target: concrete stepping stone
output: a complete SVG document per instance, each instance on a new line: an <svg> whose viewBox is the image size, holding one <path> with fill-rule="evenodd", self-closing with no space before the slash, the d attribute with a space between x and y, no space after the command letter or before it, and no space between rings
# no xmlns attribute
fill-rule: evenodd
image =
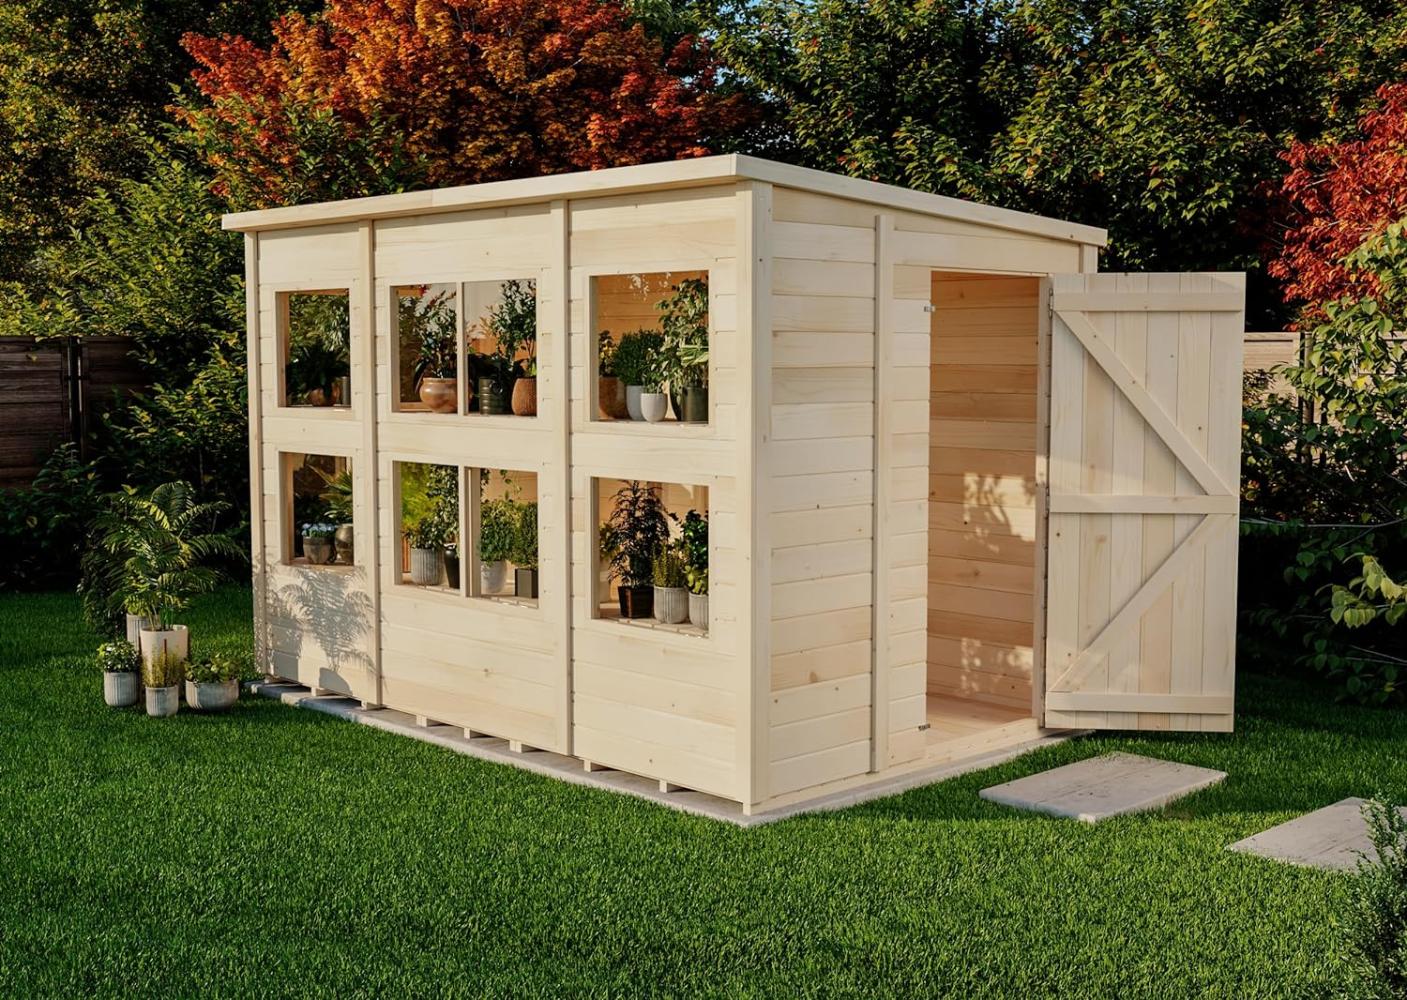
<svg viewBox="0 0 1407 1000"><path fill-rule="evenodd" d="M1037 811L1092 823L1117 815L1155 809L1196 791L1225 780L1226 772L1120 752L1114 752L980 790L981 798L1016 808Z"/></svg>
<svg viewBox="0 0 1407 1000"><path fill-rule="evenodd" d="M1374 856L1366 821L1361 812L1365 799L1350 797L1276 826L1230 845L1230 850L1252 854L1292 864L1329 870L1350 871L1356 869L1361 855Z"/></svg>

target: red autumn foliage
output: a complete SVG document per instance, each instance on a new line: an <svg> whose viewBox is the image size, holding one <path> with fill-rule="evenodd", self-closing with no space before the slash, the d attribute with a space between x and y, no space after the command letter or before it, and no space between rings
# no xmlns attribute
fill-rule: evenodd
<svg viewBox="0 0 1407 1000"><path fill-rule="evenodd" d="M1296 143L1284 154L1292 169L1282 183L1281 194L1289 208L1289 225L1279 256L1269 264L1269 273L1284 282L1286 301L1306 305L1312 315L1328 302L1343 295L1371 292L1372 277L1363 272L1350 273L1341 262L1369 236L1407 216L1407 84L1391 84L1378 89L1382 105L1364 117L1360 125L1361 138L1327 145Z"/></svg>
<svg viewBox="0 0 1407 1000"><path fill-rule="evenodd" d="M321 17L285 16L274 25L275 42L266 50L240 37L187 37L183 42L200 65L193 77L204 101L177 109L216 173L217 190L240 208L419 186L441 186L706 155L712 141L742 126L749 115L740 98L720 91L716 63L702 39L683 38L668 53L614 0L330 0Z"/></svg>

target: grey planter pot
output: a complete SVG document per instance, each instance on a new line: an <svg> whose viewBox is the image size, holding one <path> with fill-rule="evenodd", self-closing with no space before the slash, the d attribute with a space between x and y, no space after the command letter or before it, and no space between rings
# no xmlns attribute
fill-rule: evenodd
<svg viewBox="0 0 1407 1000"><path fill-rule="evenodd" d="M334 541L329 538L315 538L304 534L302 539L304 554L309 564L318 565L326 565L332 562L334 554Z"/></svg>
<svg viewBox="0 0 1407 1000"><path fill-rule="evenodd" d="M686 422L693 423L707 423L709 418L708 390L707 386L690 386L684 390L682 419Z"/></svg>
<svg viewBox="0 0 1407 1000"><path fill-rule="evenodd" d="M151 619L144 617L130 614L126 614L125 619L127 641L135 647L139 646L140 640L140 632L144 629L151 629Z"/></svg>
<svg viewBox="0 0 1407 1000"><path fill-rule="evenodd" d="M482 594L489 595L501 594L506 582L507 568L506 560L489 561L480 563L480 590Z"/></svg>
<svg viewBox="0 0 1407 1000"><path fill-rule="evenodd" d="M441 583L443 568L443 551L438 549L424 549L412 548L410 555L410 577L413 584L424 586L435 586Z"/></svg>
<svg viewBox="0 0 1407 1000"><path fill-rule="evenodd" d="M337 563L345 565L354 565L354 531L352 523L337 525L334 540Z"/></svg>
<svg viewBox="0 0 1407 1000"><path fill-rule="evenodd" d="M701 594L688 593L688 610L690 623L705 630L709 628L709 602L707 593Z"/></svg>
<svg viewBox="0 0 1407 1000"><path fill-rule="evenodd" d="M687 588L661 587L655 586L654 590L653 605L653 616L659 622L669 624L681 624L687 620L689 609Z"/></svg>
<svg viewBox="0 0 1407 1000"><path fill-rule="evenodd" d="M121 672L105 672L103 674L104 700L109 707L129 707L137 704L140 690L139 674L133 671Z"/></svg>
<svg viewBox="0 0 1407 1000"><path fill-rule="evenodd" d="M145 691L146 711L148 716L155 717L168 717L176 714L179 709L180 699L180 685L172 685L167 687L159 688L146 687Z"/></svg>
<svg viewBox="0 0 1407 1000"><path fill-rule="evenodd" d="M643 392L643 386L633 385L625 388L627 413L630 419L636 421L644 420L641 408L641 399Z"/></svg>
<svg viewBox="0 0 1407 1000"><path fill-rule="evenodd" d="M515 583L515 597L537 599L539 595L538 590L538 572L537 568L527 569L515 567L514 577Z"/></svg>
<svg viewBox="0 0 1407 1000"><path fill-rule="evenodd" d="M239 699L239 685L236 680L220 682L204 683L185 682L185 695L188 706L195 710L215 712L229 710Z"/></svg>
<svg viewBox="0 0 1407 1000"><path fill-rule="evenodd" d="M645 422L659 422L665 419L668 409L668 397L663 393L641 393L639 407Z"/></svg>

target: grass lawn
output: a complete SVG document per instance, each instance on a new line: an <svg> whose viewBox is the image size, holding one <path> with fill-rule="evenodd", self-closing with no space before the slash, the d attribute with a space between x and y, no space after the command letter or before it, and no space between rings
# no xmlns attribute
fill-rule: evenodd
<svg viewBox="0 0 1407 1000"><path fill-rule="evenodd" d="M1236 735L1079 739L985 772L848 810L745 831L608 793L564 784L261 699L247 699L229 716L161 719L105 708L89 655L94 644L71 595L0 595L0 996L64 995L621 995L1233 997L1322 995L1341 984L1335 921L1343 878L1225 852L1227 843L1350 794L1407 793L1407 713L1341 707L1295 684L1242 678ZM1159 814L1111 821L1096 827L1017 813L979 800L978 788L1115 748L1225 769L1230 780ZM188 617L196 646L236 649L248 644L249 592L231 589L204 600Z"/></svg>

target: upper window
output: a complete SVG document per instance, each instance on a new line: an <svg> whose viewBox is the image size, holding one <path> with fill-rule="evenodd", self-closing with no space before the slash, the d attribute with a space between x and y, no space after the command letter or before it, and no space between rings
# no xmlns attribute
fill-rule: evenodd
<svg viewBox="0 0 1407 1000"><path fill-rule="evenodd" d="M473 381L466 411L489 415L535 416L537 412L537 357L538 307L536 281L528 277L497 282L473 282L464 284L466 332L466 370Z"/></svg>
<svg viewBox="0 0 1407 1000"><path fill-rule="evenodd" d="M707 271L679 271L596 276L593 280L594 386L596 393L595 420L631 420L658 423L707 423L711 420L708 393L710 366L709 284Z"/></svg>
<svg viewBox="0 0 1407 1000"><path fill-rule="evenodd" d="M460 328L455 287L449 283L397 287L394 291L398 326L397 349L398 409L402 411L420 411L451 414L459 412L459 378Z"/></svg>
<svg viewBox="0 0 1407 1000"><path fill-rule="evenodd" d="M283 372L283 405L294 407L349 407L351 403L350 328L350 296L347 290L282 293L279 297L279 314L281 357Z"/></svg>

